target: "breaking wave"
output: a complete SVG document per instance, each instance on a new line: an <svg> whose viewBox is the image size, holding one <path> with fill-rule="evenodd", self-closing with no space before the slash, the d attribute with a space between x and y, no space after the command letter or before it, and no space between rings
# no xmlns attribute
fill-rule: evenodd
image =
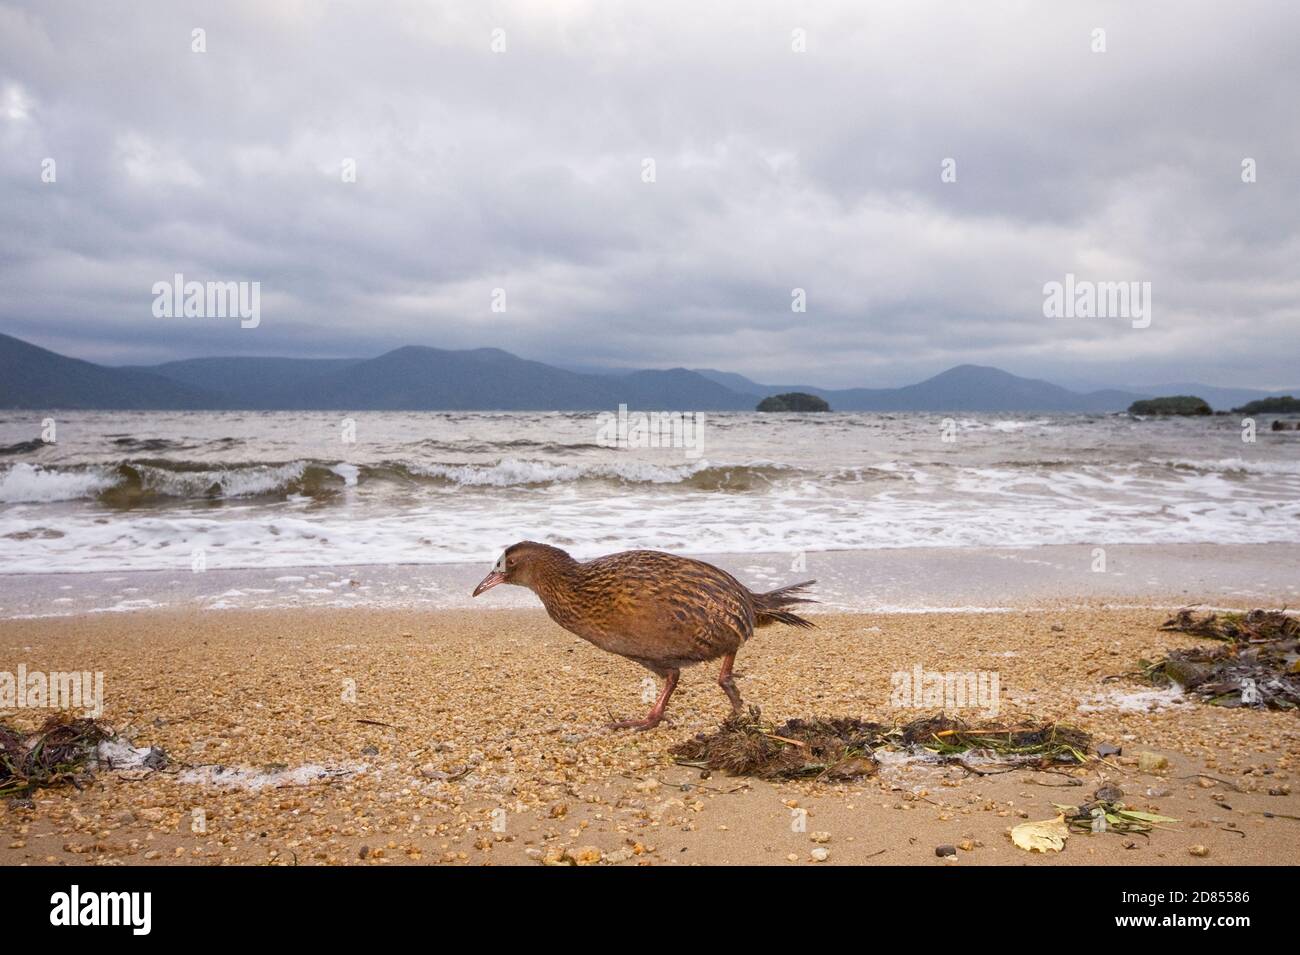
<svg viewBox="0 0 1300 955"><path fill-rule="evenodd" d="M91 465L58 467L19 463L0 472L0 503L30 503L93 499L109 507L130 507L162 499L220 500L245 498L303 496L324 500L356 486L381 482L397 484L471 488L541 487L572 483L595 482L632 485L677 485L698 490L758 491L803 472L791 467L767 463L729 466L700 461L671 466L632 461L607 464L573 464L511 458L492 463L427 463L387 462L371 465L305 460L277 463L246 463L215 467L208 463L168 461L151 459L126 461L115 465ZM862 479L845 474L840 480Z"/></svg>
<svg viewBox="0 0 1300 955"><path fill-rule="evenodd" d="M1180 459L1157 462L1176 469L1204 473L1239 474L1300 475L1300 461L1270 460L1247 460L1239 457L1210 460Z"/></svg>
<svg viewBox="0 0 1300 955"><path fill-rule="evenodd" d="M5 470L0 476L0 503L27 503L72 500L93 497L114 484L114 479L96 469L82 469L56 470L26 463L18 463Z"/></svg>
<svg viewBox="0 0 1300 955"><path fill-rule="evenodd" d="M253 464L216 469L168 462L124 462L116 466L76 466L61 468L19 463L0 473L0 503L38 503L92 499L111 507L129 507L160 499L208 499L245 498L299 494L315 496L339 491L349 483L347 465L325 466L302 461L278 465Z"/></svg>
<svg viewBox="0 0 1300 955"><path fill-rule="evenodd" d="M517 488L536 489L573 485L653 486L701 491L762 492L796 483L826 487L923 480L950 472L966 477L997 476L999 480L1051 480L1069 483L1103 475L1110 482L1122 481L1143 465L1132 463L1101 468L1084 462L1055 459L995 462L973 469L942 461L892 462L817 470L764 461L725 465L702 460L668 464L634 460L582 463L507 456L491 463L387 461L371 464L309 460L233 463L219 467L211 463L144 458L99 465L44 465L22 462L0 468L0 504L93 500L107 507L127 508L170 500L213 501L262 498L281 499L298 496L326 502L360 486L482 490ZM1175 481L1200 476L1269 475L1283 478L1300 475L1300 461L1259 461L1225 458L1212 460L1150 460L1144 467L1156 467Z"/></svg>

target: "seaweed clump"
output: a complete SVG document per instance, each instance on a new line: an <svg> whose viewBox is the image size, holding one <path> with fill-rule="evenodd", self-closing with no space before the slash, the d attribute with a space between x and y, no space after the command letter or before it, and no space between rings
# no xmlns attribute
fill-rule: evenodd
<svg viewBox="0 0 1300 955"><path fill-rule="evenodd" d="M671 748L679 763L760 778L816 777L832 780L856 779L874 774L879 766L877 751L901 752L937 763L956 763L976 772L965 760L979 756L1012 768L1086 762L1090 739L1082 730L1049 724L1032 727L968 727L963 721L940 714L900 724L885 724L848 717L790 719L778 725L763 721L760 710L751 706L747 712L730 717L713 733L700 734Z"/></svg>
<svg viewBox="0 0 1300 955"><path fill-rule="evenodd" d="M1300 639L1300 619L1281 611L1252 610L1245 614L1235 613L1218 614L1210 612L1198 618L1190 608L1184 608L1162 625L1160 630L1182 632L1201 637L1228 642L1265 642Z"/></svg>
<svg viewBox="0 0 1300 955"><path fill-rule="evenodd" d="M779 725L764 722L758 707L750 706L747 712L730 716L714 733L700 734L673 747L671 751L682 762L729 773L764 778L785 778L826 775L835 778L854 778L873 774L877 768L872 745L878 725L850 718L791 720Z"/></svg>
<svg viewBox="0 0 1300 955"><path fill-rule="evenodd" d="M1184 609L1161 626L1161 630L1181 632L1221 642L1222 646L1176 649L1157 661L1140 660L1143 677L1154 686L1175 685L1213 705L1278 709L1300 709L1300 620L1281 611L1253 610L1245 614L1208 614L1198 617L1189 609Z"/></svg>
<svg viewBox="0 0 1300 955"><path fill-rule="evenodd" d="M38 788L70 784L80 789L87 779L95 761L99 744L112 738L112 732L101 723L88 718L71 718L64 714L51 715L34 733L24 733L0 722L0 797L28 798Z"/></svg>

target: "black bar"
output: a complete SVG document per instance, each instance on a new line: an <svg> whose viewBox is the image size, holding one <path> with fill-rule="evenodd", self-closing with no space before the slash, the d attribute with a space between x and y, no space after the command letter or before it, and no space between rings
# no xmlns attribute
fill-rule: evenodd
<svg viewBox="0 0 1300 955"><path fill-rule="evenodd" d="M573 937L595 930L609 916L625 919L622 933L636 925L673 934L676 921L683 932L698 933L711 923L728 939L765 931L772 921L807 927L885 916L940 930L948 917L972 930L972 912L988 923L1091 933L1103 929L1130 936L1199 932L1230 944L1238 932L1280 927L1290 871L1273 868L1198 867L1194 869L1123 867L907 868L719 869L706 867L549 868L540 867L260 868L175 867L102 869L12 868L6 871L6 927L12 940L41 935L113 936L131 943L148 939L242 944L270 940L375 943L414 935L442 945L466 929L496 938L514 932ZM84 905L88 893L149 892L149 934L137 936L131 926L51 925L55 893L70 895L74 884ZM595 944L614 944L621 935L595 935Z"/></svg>

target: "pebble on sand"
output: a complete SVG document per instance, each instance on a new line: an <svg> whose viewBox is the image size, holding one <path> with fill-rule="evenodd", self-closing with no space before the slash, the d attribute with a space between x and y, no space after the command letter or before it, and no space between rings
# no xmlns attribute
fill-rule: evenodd
<svg viewBox="0 0 1300 955"><path fill-rule="evenodd" d="M1145 773L1150 773L1162 771L1168 768L1169 764L1167 757L1160 754L1145 751L1138 754L1138 770Z"/></svg>

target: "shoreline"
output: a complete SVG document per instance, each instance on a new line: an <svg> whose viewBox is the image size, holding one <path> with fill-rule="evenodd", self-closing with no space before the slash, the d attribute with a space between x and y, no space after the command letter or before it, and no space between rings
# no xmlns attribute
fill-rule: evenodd
<svg viewBox="0 0 1300 955"><path fill-rule="evenodd" d="M0 621L0 669L101 671L105 674L105 720L138 747L160 746L174 762L166 772L100 769L88 786L39 790L29 807L0 801L0 864L533 864L581 860L610 864L1214 864L1291 863L1300 849L1300 797L1293 793L1300 728L1293 712L1221 709L1154 694L1126 677L1140 657L1205 641L1159 630L1163 610L1092 608L1077 610L1024 609L1005 613L822 613L814 630L765 629L737 657L739 690L770 719L841 715L904 721L931 714L932 707L899 707L890 698L891 674L911 669L996 672L1000 678L999 724L1058 721L1124 748L1119 758L1057 775L1022 769L992 777L923 764L884 765L877 776L842 784L808 780L768 782L676 765L669 748L697 733L714 730L728 710L710 664L687 670L664 725L646 733L610 733L605 721L642 712L646 671L600 651L553 625L541 609L478 612L356 608L198 613L180 610ZM1010 826L1054 816L1053 802L1080 804L1104 781L1121 785L1131 806L1181 820L1145 839L1112 834L1074 834L1060 854L1031 854L1009 843ZM1143 773L1135 763L1141 750L1166 756L1168 768ZM11 709L0 717L29 727L45 713ZM956 861L935 857L941 844L959 845ZM791 827L794 809L806 810L806 832ZM987 717L973 710L955 713L980 726ZM827 862L814 862L814 848L829 850Z"/></svg>
<svg viewBox="0 0 1300 955"><path fill-rule="evenodd" d="M767 590L800 579L816 578L820 605L811 612L1001 612L1035 606L1056 606L1071 600L1083 604L1179 606L1209 602L1232 607L1262 601L1300 605L1300 583L1289 570L1300 564L1300 544L1105 544L1104 570L1097 571L1097 548L1091 545L1040 545L1023 548L908 548L804 553L801 564L789 553L716 554L699 556L730 571L753 590ZM172 610L377 608L399 610L523 609L537 606L531 595L516 588L499 588L477 602L468 595L496 556L487 554L481 564L390 564L224 569L215 566L196 574L187 567L173 570L39 574L0 574L0 619L34 619L92 614Z"/></svg>

